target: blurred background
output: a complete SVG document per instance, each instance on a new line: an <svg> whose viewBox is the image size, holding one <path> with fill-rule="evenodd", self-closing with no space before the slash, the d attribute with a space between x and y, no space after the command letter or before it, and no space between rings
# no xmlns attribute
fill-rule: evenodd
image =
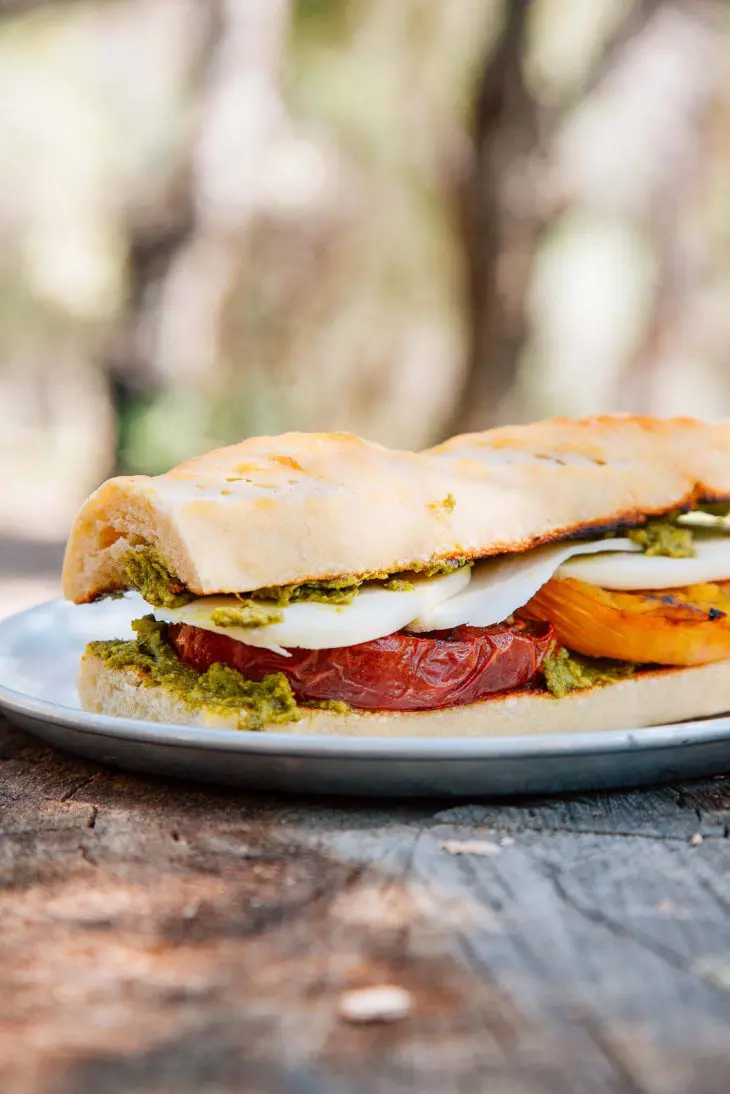
<svg viewBox="0 0 730 1094"><path fill-rule="evenodd" d="M730 417L730 4L718 0L0 0L0 615L55 593L64 536L83 496L114 471L157 472L200 450L255 433L345 428L390 445L419 448L457 431L557 414L580 415L605 410Z"/></svg>

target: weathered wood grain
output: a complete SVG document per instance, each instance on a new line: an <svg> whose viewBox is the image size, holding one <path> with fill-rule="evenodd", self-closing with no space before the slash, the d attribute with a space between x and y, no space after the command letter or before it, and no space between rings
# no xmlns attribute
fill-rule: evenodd
<svg viewBox="0 0 730 1094"><path fill-rule="evenodd" d="M730 781L725 778L634 794L598 794L555 800L502 803L388 803L260 797L117 774L53 752L0 721L0 1090L5 1094L306 1094L451 1094L727 1094L730 1070ZM353 1026L338 1016L339 995L347 989L386 983L401 985L413 995L411 1016L392 1024ZM454 854L443 848L447 841L489 843L488 854Z"/></svg>

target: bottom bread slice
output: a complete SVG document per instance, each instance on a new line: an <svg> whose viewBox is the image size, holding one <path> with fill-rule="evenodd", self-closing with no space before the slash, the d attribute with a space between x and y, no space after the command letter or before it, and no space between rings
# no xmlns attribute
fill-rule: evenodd
<svg viewBox="0 0 730 1094"><path fill-rule="evenodd" d="M730 710L730 660L701 666L644 670L633 677L602 686L573 692L564 698L556 698L545 691L526 691L489 698L473 704L426 711L400 712L350 710L344 713L302 708L302 717L293 722L263 726L263 731L295 734L414 737L458 737L509 736L644 727L716 714ZM223 716L212 708L191 708L161 686L145 684L134 669L112 669L98 657L87 653L82 660L77 687L84 710L119 717L186 725L201 725L213 728L238 728L235 714Z"/></svg>

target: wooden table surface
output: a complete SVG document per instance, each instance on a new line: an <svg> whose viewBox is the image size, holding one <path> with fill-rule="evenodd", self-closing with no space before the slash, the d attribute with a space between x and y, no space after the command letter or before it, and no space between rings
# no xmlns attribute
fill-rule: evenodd
<svg viewBox="0 0 730 1094"><path fill-rule="evenodd" d="M345 1094L573 1094L728 1094L730 1077L730 781L724 778L648 791L505 803L428 801L406 803L255 796L115 773L56 753L0 721L0 1089L3 1094ZM381 984L405 988L411 1013L397 1021L360 1024L341 1016L350 991Z"/></svg>

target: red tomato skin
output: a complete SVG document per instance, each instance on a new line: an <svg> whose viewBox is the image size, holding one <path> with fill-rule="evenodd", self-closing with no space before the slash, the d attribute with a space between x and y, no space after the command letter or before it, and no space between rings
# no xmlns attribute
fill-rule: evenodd
<svg viewBox="0 0 730 1094"><path fill-rule="evenodd" d="M226 636L184 624L169 625L168 637L183 662L203 673L216 662L228 663L250 679L259 680L272 672L283 672L289 680L295 695L299 701L341 700L358 709L415 711L467 704L531 684L556 638L551 624L521 621L482 628L464 626L423 636L397 632L386 637L353 646L327 650L292 649L290 658L245 644Z"/></svg>

